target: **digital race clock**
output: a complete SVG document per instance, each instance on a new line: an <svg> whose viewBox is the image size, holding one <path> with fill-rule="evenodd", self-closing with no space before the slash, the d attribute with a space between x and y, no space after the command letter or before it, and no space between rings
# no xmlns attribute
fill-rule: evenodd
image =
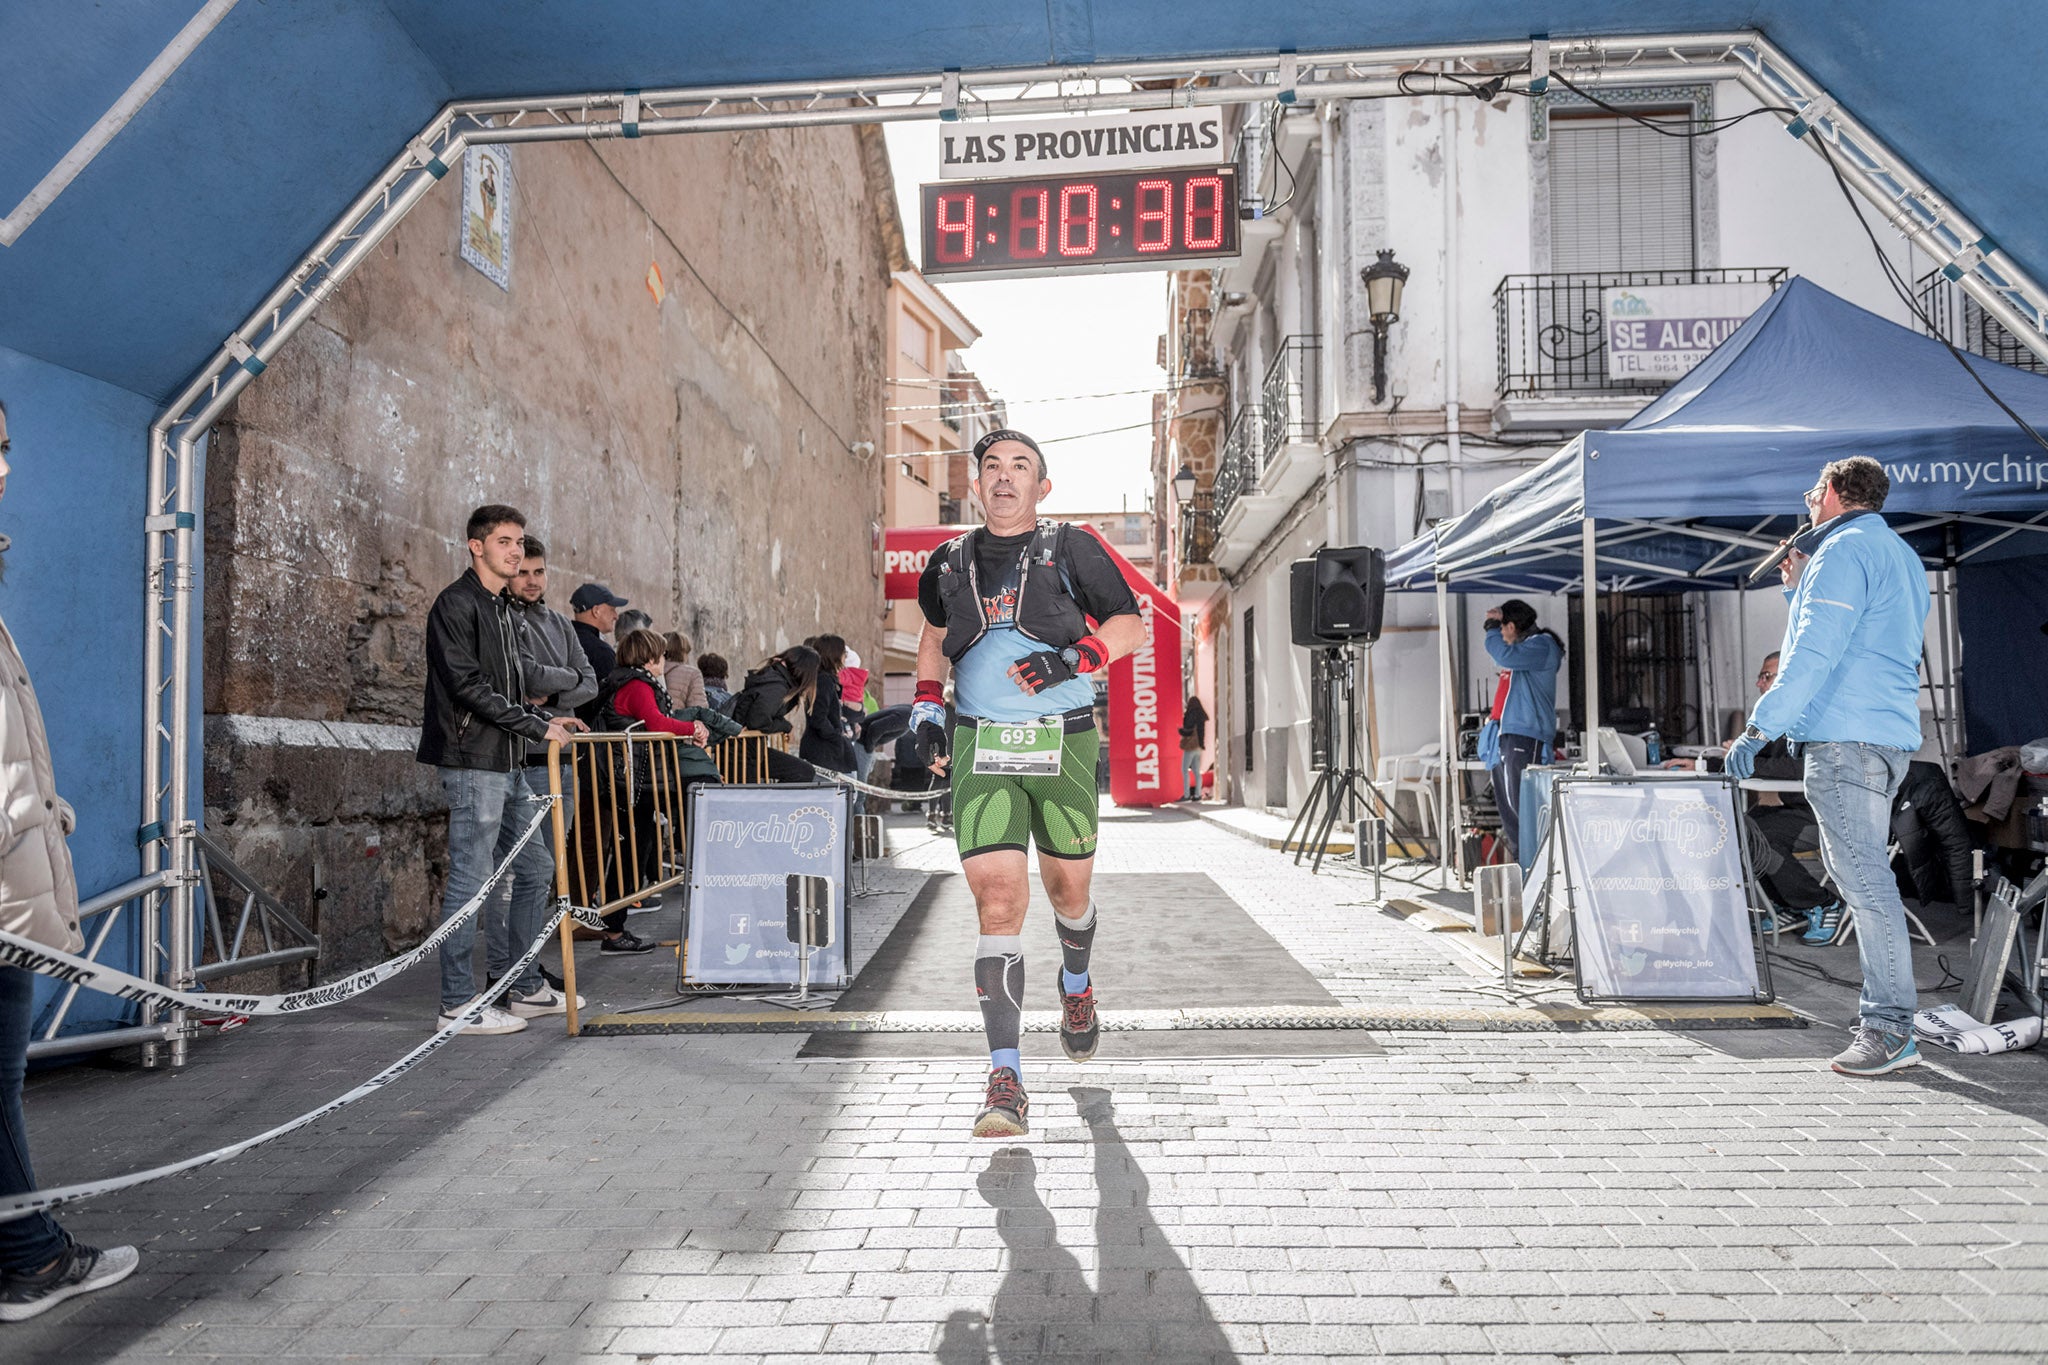
<svg viewBox="0 0 2048 1365"><path fill-rule="evenodd" d="M1001 274L1019 276L1134 269L1239 254L1237 174L1234 166L925 184L922 188L922 273L933 277Z"/></svg>

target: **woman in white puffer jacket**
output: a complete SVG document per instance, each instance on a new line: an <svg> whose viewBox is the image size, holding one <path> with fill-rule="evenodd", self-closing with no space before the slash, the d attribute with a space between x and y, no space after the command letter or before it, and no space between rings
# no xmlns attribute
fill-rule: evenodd
<svg viewBox="0 0 2048 1365"><path fill-rule="evenodd" d="M46 947L74 953L81 947L76 884L66 840L76 821L70 806L57 795L46 733L26 667L10 633L0 621L0 929ZM133 1272L139 1258L134 1247L122 1246L103 1251L73 1241L48 1214L38 1213L0 1223L0 1323L30 1318L76 1295L113 1284ZM23 967L0 966L0 1201L35 1189L21 1099L36 976ZM5 406L0 404L0 497L5 494L11 446ZM0 579L9 542L0 535Z"/></svg>

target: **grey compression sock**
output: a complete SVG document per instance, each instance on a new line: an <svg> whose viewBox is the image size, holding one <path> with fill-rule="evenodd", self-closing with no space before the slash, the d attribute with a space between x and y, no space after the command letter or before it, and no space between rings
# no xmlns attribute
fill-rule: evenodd
<svg viewBox="0 0 2048 1365"><path fill-rule="evenodd" d="M980 935L973 972L993 1068L1007 1067L1021 1075L1020 1052L1022 1002L1024 990L1024 964L1021 936Z"/></svg>
<svg viewBox="0 0 2048 1365"><path fill-rule="evenodd" d="M1096 925L1096 908L1091 899L1080 918L1073 921L1055 913L1055 921L1063 955L1062 989L1066 995L1077 995L1089 989L1089 962Z"/></svg>

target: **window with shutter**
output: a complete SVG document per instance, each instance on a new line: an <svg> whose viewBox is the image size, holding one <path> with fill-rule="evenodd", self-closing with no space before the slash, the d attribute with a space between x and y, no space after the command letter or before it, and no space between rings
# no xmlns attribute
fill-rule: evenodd
<svg viewBox="0 0 2048 1365"><path fill-rule="evenodd" d="M1564 273L1689 269L1696 265L1693 140L1660 134L1631 119L1605 115L1552 114L1549 126L1549 183L1552 271ZM1690 111L1645 111L1644 116L1677 129L1690 125Z"/></svg>

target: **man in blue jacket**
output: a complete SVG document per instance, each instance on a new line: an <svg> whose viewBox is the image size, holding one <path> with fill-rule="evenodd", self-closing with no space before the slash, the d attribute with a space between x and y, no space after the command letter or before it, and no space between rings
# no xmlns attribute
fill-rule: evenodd
<svg viewBox="0 0 2048 1365"><path fill-rule="evenodd" d="M1877 1076L1920 1061L1911 1033L1916 994L1905 910L1886 856L1893 801L1921 739L1918 671L1930 598L1923 565L1878 513L1889 493L1889 479L1875 460L1860 456L1829 463L1806 498L1814 528L1798 537L1782 568L1791 607L1776 682L1758 701L1743 735L1730 750L1725 769L1739 778L1751 776L1758 750L1782 734L1804 753L1806 795L1819 825L1824 866L1855 920L1863 977L1858 1028L1849 1048L1832 1060L1834 1071L1853 1076Z"/></svg>
<svg viewBox="0 0 2048 1365"><path fill-rule="evenodd" d="M1499 760L1491 769L1494 796L1509 860L1519 861L1519 791L1522 773L1530 764L1550 757L1557 727L1556 680L1563 653L1562 643L1553 632L1538 627L1535 609L1523 600L1511 599L1488 611L1485 620L1485 646L1490 657L1503 671L1491 716L1499 722Z"/></svg>

